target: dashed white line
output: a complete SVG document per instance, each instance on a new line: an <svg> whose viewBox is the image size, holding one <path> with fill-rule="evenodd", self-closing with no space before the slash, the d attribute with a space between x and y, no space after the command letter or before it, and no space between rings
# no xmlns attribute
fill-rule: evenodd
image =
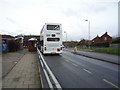
<svg viewBox="0 0 120 90"><path fill-rule="evenodd" d="M68 60L64 60L68 62L70 61Z"/></svg>
<svg viewBox="0 0 120 90"><path fill-rule="evenodd" d="M90 74L92 74L92 72L86 69L82 69L85 71Z"/></svg>
<svg viewBox="0 0 120 90"><path fill-rule="evenodd" d="M116 85L105 79L102 79L103 81L119 89L120 89L120 87L119 87Z"/></svg>
<svg viewBox="0 0 120 90"><path fill-rule="evenodd" d="M72 63L73 65L77 67L79 65Z"/></svg>
<svg viewBox="0 0 120 90"><path fill-rule="evenodd" d="M78 65L71 62L73 65L77 67ZM70 62L70 60L66 60L64 61Z"/></svg>

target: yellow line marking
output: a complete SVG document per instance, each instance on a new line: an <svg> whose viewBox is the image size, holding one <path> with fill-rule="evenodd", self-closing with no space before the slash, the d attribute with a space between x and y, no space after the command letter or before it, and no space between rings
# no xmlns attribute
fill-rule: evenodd
<svg viewBox="0 0 120 90"><path fill-rule="evenodd" d="M119 87L116 85L105 79L103 79L103 81L119 89L120 89L120 87Z"/></svg>
<svg viewBox="0 0 120 90"><path fill-rule="evenodd" d="M92 72L86 69L82 69L85 71L90 74L92 74Z"/></svg>

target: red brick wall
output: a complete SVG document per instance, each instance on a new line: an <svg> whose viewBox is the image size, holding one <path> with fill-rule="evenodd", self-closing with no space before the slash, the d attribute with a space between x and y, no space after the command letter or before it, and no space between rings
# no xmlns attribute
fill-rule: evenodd
<svg viewBox="0 0 120 90"><path fill-rule="evenodd" d="M105 35L101 36L101 40L100 38L101 42L112 42L112 37L111 37L107 34L103 34Z"/></svg>

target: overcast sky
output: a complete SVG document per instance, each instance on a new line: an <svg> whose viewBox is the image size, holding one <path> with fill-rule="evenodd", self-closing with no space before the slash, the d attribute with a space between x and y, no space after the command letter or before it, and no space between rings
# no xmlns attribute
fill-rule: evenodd
<svg viewBox="0 0 120 90"><path fill-rule="evenodd" d="M118 33L118 1L120 0L0 0L0 34L9 34L14 36L20 34L30 35L29 34L35 35L39 35L43 25L45 24L43 23L61 23L63 32L66 31L68 36L68 40L75 40L88 39L88 22L84 20L88 19L90 22L90 39L92 39L97 35L101 36L103 34L107 31L109 35L114 36L116 36ZM63 33L63 40L65 40L65 33Z"/></svg>

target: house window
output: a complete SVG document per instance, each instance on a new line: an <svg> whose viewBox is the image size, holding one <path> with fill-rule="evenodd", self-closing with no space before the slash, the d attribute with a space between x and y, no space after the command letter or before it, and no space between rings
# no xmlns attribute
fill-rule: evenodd
<svg viewBox="0 0 120 90"><path fill-rule="evenodd" d="M105 36L104 40L106 41L107 39Z"/></svg>

